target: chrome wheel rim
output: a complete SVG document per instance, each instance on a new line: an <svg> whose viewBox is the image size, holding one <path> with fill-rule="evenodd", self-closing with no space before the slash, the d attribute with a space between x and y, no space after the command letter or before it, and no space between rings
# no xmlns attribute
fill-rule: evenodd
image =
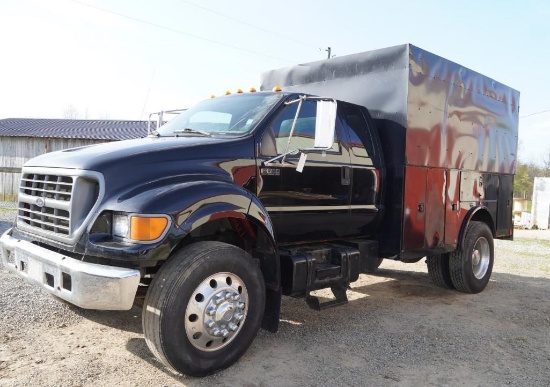
<svg viewBox="0 0 550 387"><path fill-rule="evenodd" d="M486 274L488 270L489 266L490 258L490 249L489 244L486 238L482 237L476 241L472 253L472 268L474 276L478 279L482 279Z"/></svg>
<svg viewBox="0 0 550 387"><path fill-rule="evenodd" d="M221 272L208 277L195 289L187 305L185 316L185 328L187 336L192 345L201 351L213 351L221 349L228 344L237 336L245 321L248 308L248 295L246 287L239 277L231 273Z"/></svg>

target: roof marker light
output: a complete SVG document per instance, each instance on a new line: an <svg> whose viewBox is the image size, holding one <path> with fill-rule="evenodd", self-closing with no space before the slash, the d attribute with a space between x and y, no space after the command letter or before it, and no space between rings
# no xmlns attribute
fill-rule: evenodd
<svg viewBox="0 0 550 387"><path fill-rule="evenodd" d="M209 96L211 97L209 98L213 98L217 97L213 94Z"/></svg>
<svg viewBox="0 0 550 387"><path fill-rule="evenodd" d="M250 87L249 92L253 93L257 91L256 90L254 87Z"/></svg>
<svg viewBox="0 0 550 387"><path fill-rule="evenodd" d="M240 93L238 94L243 93L243 90L239 88L240 89L237 89L236 93Z"/></svg>
<svg viewBox="0 0 550 387"><path fill-rule="evenodd" d="M232 93L228 90L226 90L225 95L229 95Z"/></svg>
<svg viewBox="0 0 550 387"><path fill-rule="evenodd" d="M280 86L276 86L271 90L274 92L278 92L282 91L282 88Z"/></svg>

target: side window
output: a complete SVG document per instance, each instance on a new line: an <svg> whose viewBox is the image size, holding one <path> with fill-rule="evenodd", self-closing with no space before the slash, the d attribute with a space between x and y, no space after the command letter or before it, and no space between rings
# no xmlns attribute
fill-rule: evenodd
<svg viewBox="0 0 550 387"><path fill-rule="evenodd" d="M371 135L368 129L368 124L360 108L352 106L343 106L341 111L342 113L343 124L348 127L348 130L350 138L350 147L353 154L359 157L372 158L374 155L374 150Z"/></svg>
<svg viewBox="0 0 550 387"><path fill-rule="evenodd" d="M317 105L315 101L303 101L292 137L289 144L289 136L296 113L298 102L287 106L271 124L263 136L261 151L263 155L274 156L282 154L289 150L293 150L314 147L316 116ZM328 152L340 152L340 147L337 133L336 132L334 145Z"/></svg>

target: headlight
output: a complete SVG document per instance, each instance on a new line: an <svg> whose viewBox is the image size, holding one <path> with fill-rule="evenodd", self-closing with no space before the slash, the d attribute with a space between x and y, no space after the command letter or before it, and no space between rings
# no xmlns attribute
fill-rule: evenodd
<svg viewBox="0 0 550 387"><path fill-rule="evenodd" d="M113 219L113 235L124 238L128 238L129 234L129 220L128 215L124 214L114 214Z"/></svg>
<svg viewBox="0 0 550 387"><path fill-rule="evenodd" d="M134 241L143 242L155 241L161 237L169 225L169 220L168 216L156 215L128 214L115 213L113 217L113 235Z"/></svg>

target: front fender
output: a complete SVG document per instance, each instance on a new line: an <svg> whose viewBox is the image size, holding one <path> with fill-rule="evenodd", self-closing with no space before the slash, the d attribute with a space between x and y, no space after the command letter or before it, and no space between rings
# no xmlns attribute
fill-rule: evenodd
<svg viewBox="0 0 550 387"><path fill-rule="evenodd" d="M266 231L275 247L275 238L273 225L267 211L257 197L247 190L230 180L223 180L215 179L215 176L200 176L200 180L174 182L169 180L166 185L155 185L146 190L142 187L127 193L118 199L116 206L118 211L154 214L167 214L172 217L175 225L185 235L206 223L213 220L224 218L248 218Z"/></svg>
<svg viewBox="0 0 550 387"><path fill-rule="evenodd" d="M172 217L177 236L173 234L172 247L176 248L184 237L194 230L211 221L226 218L236 218L245 219L256 225L258 229L257 238L253 253L254 257L259 260L266 287L266 302L262 326L266 329L273 332L277 331L280 315L281 294L280 281L280 262L272 222L266 209L255 195L231 181L224 181L202 180L155 188L152 192L141 192L127 200L127 208L134 208L139 204L139 212L155 214L159 213L168 214Z"/></svg>

